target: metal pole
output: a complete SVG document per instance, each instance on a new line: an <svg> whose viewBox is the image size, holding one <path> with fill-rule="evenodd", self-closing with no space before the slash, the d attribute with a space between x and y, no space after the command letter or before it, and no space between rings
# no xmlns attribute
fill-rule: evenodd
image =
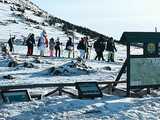
<svg viewBox="0 0 160 120"><path fill-rule="evenodd" d="M155 32L157 32L157 27L155 27Z"/></svg>
<svg viewBox="0 0 160 120"><path fill-rule="evenodd" d="M74 53L75 48L74 45L75 47L74 39L75 39L74 35L74 31L72 35L73 39L73 59L75 56L75 51Z"/></svg>

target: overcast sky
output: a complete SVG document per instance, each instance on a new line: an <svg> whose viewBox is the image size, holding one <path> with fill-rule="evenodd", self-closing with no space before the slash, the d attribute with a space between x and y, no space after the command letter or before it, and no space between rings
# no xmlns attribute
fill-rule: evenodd
<svg viewBox="0 0 160 120"><path fill-rule="evenodd" d="M43 9L47 11L51 14L78 25L80 25L84 26L101 33L109 36L113 36L114 38L119 39L120 38L123 31L154 31L155 26L157 26L158 30L160 30L160 0L31 0L38 5Z"/></svg>

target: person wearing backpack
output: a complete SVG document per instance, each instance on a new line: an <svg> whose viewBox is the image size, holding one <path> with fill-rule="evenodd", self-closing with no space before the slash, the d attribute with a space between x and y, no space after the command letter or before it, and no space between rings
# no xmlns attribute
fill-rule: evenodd
<svg viewBox="0 0 160 120"><path fill-rule="evenodd" d="M28 48L27 52L27 56L32 56L33 54L33 50L35 42L34 34L30 34L30 35L26 41L26 44Z"/></svg>
<svg viewBox="0 0 160 120"><path fill-rule="evenodd" d="M109 61L114 62L114 54L117 50L115 46L115 44L113 38L112 37L107 41L107 45L106 49L108 52L108 62L111 62Z"/></svg>
<svg viewBox="0 0 160 120"><path fill-rule="evenodd" d="M101 57L104 62L105 60L103 56L103 53L105 49L105 46L104 41L102 37L100 37L95 41L94 46L94 47L96 54L95 61L98 57L99 62L100 61Z"/></svg>
<svg viewBox="0 0 160 120"><path fill-rule="evenodd" d="M68 52L68 58L70 58L70 55L73 50L74 45L72 41L72 38L70 36L69 39L66 44L66 49Z"/></svg>
<svg viewBox="0 0 160 120"><path fill-rule="evenodd" d="M48 47L48 41L47 34L45 30L43 30L41 34L39 39L38 40L38 45L37 45L40 51L40 56L44 56L45 49Z"/></svg>

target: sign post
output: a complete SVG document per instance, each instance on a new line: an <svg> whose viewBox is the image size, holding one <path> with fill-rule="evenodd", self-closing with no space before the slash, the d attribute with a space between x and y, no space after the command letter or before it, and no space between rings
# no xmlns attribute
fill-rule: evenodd
<svg viewBox="0 0 160 120"><path fill-rule="evenodd" d="M122 36L120 41L127 44L127 95L130 96L130 91L133 89L153 88L156 88L160 86L160 78L159 80L160 72L160 32L124 32ZM142 50L144 51L140 54L132 54L132 52L130 48L132 44L136 45L140 45Z"/></svg>
<svg viewBox="0 0 160 120"><path fill-rule="evenodd" d="M3 101L6 103L19 102L31 101L31 98L27 90L17 90L13 91L4 91L0 94L2 94Z"/></svg>
<svg viewBox="0 0 160 120"><path fill-rule="evenodd" d="M77 82L76 84L76 88L78 91L78 97L81 98L91 98L92 99L96 97L102 97L103 96L101 91L99 87L98 86L97 82Z"/></svg>

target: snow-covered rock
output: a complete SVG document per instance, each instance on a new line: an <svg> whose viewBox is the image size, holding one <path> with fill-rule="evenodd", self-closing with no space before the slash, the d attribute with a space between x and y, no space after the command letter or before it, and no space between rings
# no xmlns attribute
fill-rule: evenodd
<svg viewBox="0 0 160 120"><path fill-rule="evenodd" d="M48 69L48 73L51 75L59 75L57 76L62 75L70 76L77 75L88 75L88 74L96 72L93 68L88 66L84 63L79 61L73 61L69 62L65 64L58 67L52 67Z"/></svg>

